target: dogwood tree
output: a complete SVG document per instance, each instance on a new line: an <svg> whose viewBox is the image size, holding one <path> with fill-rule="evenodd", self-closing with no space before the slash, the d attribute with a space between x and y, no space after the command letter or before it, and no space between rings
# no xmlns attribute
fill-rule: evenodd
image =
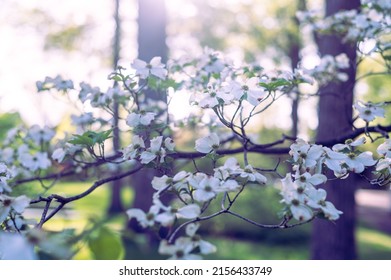
<svg viewBox="0 0 391 280"><path fill-rule="evenodd" d="M335 221L343 214L327 198L327 190L321 186L329 180L343 180L353 173L362 174L369 169L362 178L373 184L386 185L391 183L391 143L389 139L391 124L379 125L377 119L387 118L387 108L391 102L385 98L381 103L359 100L354 103L355 117L352 131L335 139L316 143L283 135L269 143L260 143L251 133L250 127L267 111L273 110L274 106L298 87L305 85L311 90L302 94L306 98L317 98L319 88L327 83L346 80L345 70L351 62L344 53L322 57L316 67L309 69L301 66L293 71L265 71L261 65L235 65L220 52L205 48L204 53L171 60L165 65L158 56L149 61L136 60L108 75L109 79L116 82L116 86L104 90L84 82L75 83L60 76L37 82L38 94L58 94L68 96L82 112L71 117L76 132L60 137L54 128L37 126L12 128L0 147L0 258L22 259L37 258L34 247L65 259L72 253L64 246L68 238L62 234L49 234L43 226L66 206L89 195L104 184L131 176L144 169L153 168L159 173L146 188L153 188L152 204L148 211L134 208L125 211L129 219L136 219L141 226L156 231L165 228L158 251L172 259L199 259L203 255L215 252L217 248L196 232L204 221L230 215L261 228L292 228L320 218ZM362 1L362 9L342 12L325 19L312 12L300 13L298 17L318 31L342 34L344 40L358 41L359 64L363 59L376 59L384 68L379 72L370 72L365 75L391 74L390 59L391 44L386 40L391 27L390 4L386 1ZM264 188L271 185L279 189L282 212L281 220L274 224L263 224L232 209L249 187ZM23 193L23 183L38 182L48 191L53 184L71 177L87 179L92 182L88 189L75 195L45 194L33 198ZM167 93L168 100L184 92L190 93L189 103L198 113L178 122L170 113L167 104L162 102L145 102L144 92L148 89L157 89ZM249 158L250 154L287 154L290 171L280 175L280 162L271 170ZM130 142L120 149L112 149L109 142L113 129L114 103L120 107L118 127ZM192 140L192 150L185 149L180 127L192 125L196 139ZM25 221L23 213L26 209L37 204L44 205L38 221ZM210 161L212 168L205 170L198 165L199 159ZM375 154L368 150L368 144L377 146ZM212 205L219 205L219 210L211 211ZM120 165L121 173L111 174Z"/></svg>

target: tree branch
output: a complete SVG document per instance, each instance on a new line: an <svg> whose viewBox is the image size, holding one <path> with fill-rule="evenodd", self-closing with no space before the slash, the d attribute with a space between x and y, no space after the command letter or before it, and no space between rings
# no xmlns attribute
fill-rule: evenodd
<svg viewBox="0 0 391 280"><path fill-rule="evenodd" d="M41 202L46 202L46 204L39 223L36 227L42 227L42 225L50 219L57 213L67 204L73 201L78 200L90 194L96 189L101 186L109 182L113 181L118 180L131 175L137 172L144 167L140 164L139 166L127 172L122 173L117 175L105 178L97 181L89 188L85 191L77 195L69 197L65 197L54 194L47 197L40 197L37 199L31 201L30 204L35 204ZM53 200L55 200L60 203L48 216L48 210L50 205Z"/></svg>

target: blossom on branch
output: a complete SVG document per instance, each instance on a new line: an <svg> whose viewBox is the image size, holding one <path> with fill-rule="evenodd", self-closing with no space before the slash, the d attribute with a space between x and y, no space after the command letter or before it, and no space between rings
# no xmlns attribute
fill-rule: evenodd
<svg viewBox="0 0 391 280"><path fill-rule="evenodd" d="M136 70L136 75L140 75L140 78L145 79L152 75L158 78L163 80L166 78L167 74L167 69L166 71L165 66L161 61L161 57L153 57L149 63L146 62L139 59L135 59L133 63L131 65L132 68Z"/></svg>
<svg viewBox="0 0 391 280"><path fill-rule="evenodd" d="M353 106L358 112L359 114L359 118L363 119L364 121L369 122L373 121L376 117L380 117L384 118L385 114L385 111L383 107L382 108L383 104L375 104L370 102L366 103L360 102L361 101L356 101Z"/></svg>
<svg viewBox="0 0 391 280"><path fill-rule="evenodd" d="M1 195L0 193L0 224L5 220L11 211L14 211L19 214L23 213L26 207L28 207L30 203L30 199L27 196L23 195L16 197L12 197L5 195Z"/></svg>
<svg viewBox="0 0 391 280"><path fill-rule="evenodd" d="M195 149L199 152L206 154L216 150L219 148L220 142L219 138L216 133L211 133L211 134L205 137L196 140L195 144Z"/></svg>

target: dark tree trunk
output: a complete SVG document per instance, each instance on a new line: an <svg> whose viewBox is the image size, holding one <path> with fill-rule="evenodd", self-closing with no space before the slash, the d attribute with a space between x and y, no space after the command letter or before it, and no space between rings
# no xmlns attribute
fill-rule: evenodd
<svg viewBox="0 0 391 280"><path fill-rule="evenodd" d="M115 34L113 42L113 69L115 70L118 66L118 62L120 58L120 52L121 30L121 22L119 13L120 7L120 0L115 0L115 6L114 17L116 29L115 30ZM119 213L123 211L121 196L122 180L116 180L111 183L111 195L110 204L108 208L108 214L114 214ZM117 102L114 102L113 109L113 147L114 151L118 151L121 147L121 142L119 129L118 125L119 115L119 106ZM117 169L116 172L121 173L120 169ZM118 84L115 82L114 87Z"/></svg>
<svg viewBox="0 0 391 280"><path fill-rule="evenodd" d="M338 210L343 211L343 215L335 224L323 220L317 219L313 225L311 254L313 259L356 259L357 256L355 242L355 224L356 220L354 195L356 188L356 181L354 176L350 175L348 179L344 180L336 180L328 181L325 187L324 187L328 194L327 199L333 202ZM317 141L323 140L329 140L350 132L351 132L353 95L356 72L355 64L356 60L356 46L353 44L344 44L340 37L329 35L319 37L318 40L319 51L322 56L328 54L333 55L337 55L341 53L346 53L350 60L351 64L350 68L346 71L349 77L348 81L341 83L332 83L320 90L319 111L318 110L319 122L317 137ZM326 16L330 15L342 10L357 9L360 4L360 0L326 0Z"/></svg>
<svg viewBox="0 0 391 280"><path fill-rule="evenodd" d="M300 51L302 46L301 37L299 30L299 22L295 16L294 18L294 22L296 26L294 33L290 33L290 43L288 52L291 62L291 66L292 70L298 67L300 60ZM292 105L291 118L292 122L291 135L292 137L296 138L298 134L299 120L298 112L300 99L300 93L298 88L296 94L292 96ZM306 11L306 5L305 0L297 0L297 11Z"/></svg>
<svg viewBox="0 0 391 280"><path fill-rule="evenodd" d="M148 62L155 56L160 56L164 63L167 59L166 32L166 15L165 0L138 0L139 9L138 14L138 58ZM151 185L151 182L154 176L161 176L161 174L156 174L156 171L152 169L144 169L132 176L131 183L135 192L134 201L132 207L148 211L152 203L152 197L154 190ZM161 100L166 102L166 97L164 93L148 90L143 92L149 100ZM129 227L138 232L142 232L143 231L135 220L129 222ZM147 145L149 141L147 133L143 135L143 137Z"/></svg>

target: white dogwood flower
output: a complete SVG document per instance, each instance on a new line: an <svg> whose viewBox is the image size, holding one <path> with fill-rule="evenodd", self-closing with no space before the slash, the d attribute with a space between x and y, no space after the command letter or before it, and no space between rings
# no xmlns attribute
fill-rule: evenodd
<svg viewBox="0 0 391 280"><path fill-rule="evenodd" d="M132 68L136 70L136 75L140 75L140 78L145 79L152 75L158 78L163 80L166 78L167 74L167 69L166 71L165 66L161 61L161 57L153 57L148 64L147 62L146 62L139 59L135 59L133 63L131 65Z"/></svg>
<svg viewBox="0 0 391 280"><path fill-rule="evenodd" d="M391 158L391 139L386 139L384 143L380 144L377 149L378 154L385 156L387 158Z"/></svg>
<svg viewBox="0 0 391 280"><path fill-rule="evenodd" d="M344 161L348 166L350 170L356 173L362 173L364 170L366 166L372 166L377 163L376 162L373 158L371 152L367 151L368 152L363 152L358 155L354 153L349 153Z"/></svg>
<svg viewBox="0 0 391 280"><path fill-rule="evenodd" d="M216 197L218 189L220 185L220 180L214 177L210 177L206 176L196 185L193 186L195 190L193 196L195 200L201 202L205 202L210 200Z"/></svg>
<svg viewBox="0 0 391 280"><path fill-rule="evenodd" d="M149 126L154 119L156 115L156 113L143 111L139 114L133 112L128 115L126 120L126 124L131 127L135 127L139 125Z"/></svg>
<svg viewBox="0 0 391 280"><path fill-rule="evenodd" d="M160 213L156 216L155 221L160 223L162 225L167 227L173 225L173 224L177 218L189 219L193 219L197 217L201 214L201 210L199 205L195 204L189 204L180 208L166 207L164 207L164 211Z"/></svg>
<svg viewBox="0 0 391 280"><path fill-rule="evenodd" d="M123 149L123 156L122 156L125 160L134 159L139 155L140 151L140 149L144 149L145 148L145 144L143 139L138 135L134 135L132 138L132 143L128 146Z"/></svg>
<svg viewBox="0 0 391 280"><path fill-rule="evenodd" d="M163 163L165 158L166 152L164 148L162 148L163 136L158 136L150 140L150 146L146 151L142 152L140 156L141 162L143 164L147 164L151 162L156 158L160 159L160 163Z"/></svg>
<svg viewBox="0 0 391 280"><path fill-rule="evenodd" d="M380 117L384 118L385 112L384 107L383 109L383 104L375 104L370 102L366 103L360 102L361 101L356 101L353 106L358 112L360 118L367 122L369 122L373 121L376 117Z"/></svg>
<svg viewBox="0 0 391 280"><path fill-rule="evenodd" d="M0 224L4 221L12 210L19 214L23 213L26 207L28 207L30 203L30 199L27 196L23 195L16 197L12 197L5 195L0 195Z"/></svg>
<svg viewBox="0 0 391 280"><path fill-rule="evenodd" d="M143 228L149 227L154 225L156 217L160 210L160 207L154 204L150 208L148 212L149 213L145 213L143 210L137 208L133 208L126 211L127 215L128 215L129 219L135 218Z"/></svg>
<svg viewBox="0 0 391 280"><path fill-rule="evenodd" d="M217 150L220 144L220 142L219 138L216 133L211 133L211 134L207 136L196 140L195 144L195 149L199 152L207 154L208 153L212 151Z"/></svg>
<svg viewBox="0 0 391 280"><path fill-rule="evenodd" d="M311 207L315 209L320 209L329 220L337 220L339 217L343 212L340 211L336 209L334 205L330 202L325 200L327 195L326 191L323 189L310 189L308 193L309 200L306 204Z"/></svg>
<svg viewBox="0 0 391 280"><path fill-rule="evenodd" d="M247 165L241 173L240 171L240 177L245 178L249 181L252 182L256 182L260 184L265 184L267 181L266 177L255 170L254 169L251 165Z"/></svg>

